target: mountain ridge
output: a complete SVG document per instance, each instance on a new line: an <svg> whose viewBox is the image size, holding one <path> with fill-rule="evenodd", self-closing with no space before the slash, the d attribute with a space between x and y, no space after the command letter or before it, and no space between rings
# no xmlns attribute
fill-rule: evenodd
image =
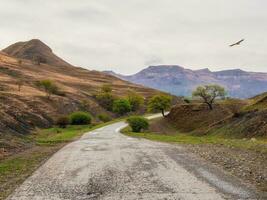
<svg viewBox="0 0 267 200"><path fill-rule="evenodd" d="M172 94L180 96L190 96L192 92L197 86L205 84L219 84L223 86L227 89L229 96L237 98L248 98L267 91L267 73L261 72L248 72L238 68L234 69L216 71L212 71L207 68L196 70L189 69L182 67L178 65L159 65L155 66L150 66L132 75L125 75L117 74L114 72L104 72L109 73L122 79L156 89L171 93Z"/></svg>

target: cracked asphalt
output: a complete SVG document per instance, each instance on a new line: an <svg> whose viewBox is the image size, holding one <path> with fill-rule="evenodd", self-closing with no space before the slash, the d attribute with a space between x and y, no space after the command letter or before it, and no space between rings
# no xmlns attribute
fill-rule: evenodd
<svg viewBox="0 0 267 200"><path fill-rule="evenodd" d="M119 129L127 125L123 122L119 122L87 133L80 139L67 145L55 154L30 177L7 199L10 200L83 200L88 199L96 200L100 199L109 200L123 199L128 200L144 199L151 200L209 200L232 199L265 199L258 194L244 185L236 178L227 174L216 167L202 160L195 155L188 153L183 146L154 142L143 139L130 138L119 133Z"/></svg>

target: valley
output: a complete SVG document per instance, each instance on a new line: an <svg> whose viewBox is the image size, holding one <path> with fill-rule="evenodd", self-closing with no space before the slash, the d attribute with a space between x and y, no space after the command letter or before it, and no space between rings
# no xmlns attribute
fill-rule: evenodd
<svg viewBox="0 0 267 200"><path fill-rule="evenodd" d="M267 128L266 117L267 93L260 93L265 90L265 73L250 73L238 70L215 72L207 70L192 71L176 66L154 66L144 70L137 75L126 77L109 72L101 72L73 66L57 56L53 52L48 46L39 40L34 39L29 41L16 43L4 49L0 55L0 111L1 115L0 126L0 181L2 185L0 199L4 199L13 193L10 199L17 199L24 198L19 189L16 194L12 192L21 184L25 187L32 182L42 182L32 175L38 167L47 165L49 158L54 159L61 150L82 142L84 137L90 143L98 132L102 135L109 134L120 147L123 143L128 144L118 132L121 123L125 126L124 119L130 125L130 119L140 127L136 133L129 127L124 128L122 132L128 136L140 138L134 142L140 143L141 152L145 153L147 144L141 138L173 144L163 148L161 153L166 156L161 162L170 162L182 159L186 169L192 173L199 173L188 166L188 162L184 157L175 158L180 152L185 156L196 156L204 160L197 160L195 165L216 165L221 172L213 172L216 176L221 173L226 177L217 181L222 183L231 176L237 178L236 183L240 184L242 191L237 193L229 191L224 186L220 188L203 175L204 183L197 179L202 184L211 186L211 190L216 189L213 195L224 198L229 197L234 198L246 196L253 197L257 193L259 199L264 199L266 195L266 144ZM155 112L162 113L163 117L158 118L161 114L156 115L157 118L147 122L140 116ZM96 197L110 194L106 188L101 188L101 192L95 191L87 193ZM99 184L105 177L104 166L100 165L104 174L100 174ZM160 198L153 189L153 184L148 183L155 198ZM33 187L34 196L43 197ZM154 148L159 145L165 145L158 143L148 143ZM100 144L93 152L97 152L104 141L99 140ZM172 197L168 191L161 196ZM206 104L210 98L213 106ZM174 196L184 196L177 191ZM192 90L201 85L198 92ZM129 185L133 194L137 191ZM123 151L116 148L111 152ZM140 181L147 180L142 175ZM56 190L54 195L58 197L59 193ZM244 186L238 179L244 180ZM221 90L217 96L211 97ZM185 188L190 194L191 189ZM96 160L90 160L97 165ZM178 162L178 169L182 164ZM45 186L50 187L48 181ZM145 82L148 78L151 82ZM111 151L103 149L104 152ZM258 90L253 89L254 85ZM235 86L240 83L240 87ZM171 150L171 155L167 154ZM121 138L118 142L117 137Z"/></svg>

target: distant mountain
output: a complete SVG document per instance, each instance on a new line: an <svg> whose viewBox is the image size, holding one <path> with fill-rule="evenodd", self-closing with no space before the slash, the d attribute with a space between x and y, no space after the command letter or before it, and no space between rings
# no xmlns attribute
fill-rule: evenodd
<svg viewBox="0 0 267 200"><path fill-rule="evenodd" d="M124 80L139 84L171 93L175 95L184 96L190 96L192 92L197 86L205 84L219 84L223 86L227 89L228 93L231 97L244 98L248 98L267 91L267 73L249 72L238 69L228 70L213 72L208 69L194 70L186 69L180 66L174 65L161 65L159 66L151 66L133 75L125 76L118 74L109 71L105 72L116 76Z"/></svg>
<svg viewBox="0 0 267 200"><path fill-rule="evenodd" d="M10 56L16 57L17 58L33 60L36 57L38 57L45 63L56 66L71 66L70 64L65 61L54 54L50 47L49 47L41 41L37 39L32 39L32 40L24 42L18 42L9 46L1 51L5 53Z"/></svg>

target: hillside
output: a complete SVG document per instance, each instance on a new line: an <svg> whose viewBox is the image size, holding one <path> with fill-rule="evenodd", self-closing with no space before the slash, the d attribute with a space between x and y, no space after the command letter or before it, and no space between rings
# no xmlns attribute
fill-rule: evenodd
<svg viewBox="0 0 267 200"><path fill-rule="evenodd" d="M109 71L105 72L110 74L115 75L120 78L128 81L164 91L180 96L191 96L192 91L199 85L215 83L215 84L219 84L225 87L231 97L240 98L248 98L267 91L267 73L248 72L238 69L228 70L213 72L208 69L194 70L186 69L180 66L174 65L161 65L159 66L151 66L133 75L125 76Z"/></svg>
<svg viewBox="0 0 267 200"><path fill-rule="evenodd" d="M265 93L252 98L247 100L227 100L223 102L216 103L214 110L209 110L206 105L200 104L196 104L178 105L172 108L168 118L180 131L185 132L189 132L195 134L214 134L225 135L236 138L241 138L245 137L249 138L258 137L267 137L267 111L266 107L267 103L267 94Z"/></svg>
<svg viewBox="0 0 267 200"><path fill-rule="evenodd" d="M94 116L100 113L106 112L97 102L94 97L94 94L99 91L102 84L111 84L114 94L121 96L125 95L128 90L134 90L143 96L148 97L158 92L158 91L124 81L117 78L98 71L90 71L85 69L72 66L55 55L50 48L39 40L32 40L27 42L19 42L3 50L0 57L0 133L27 133L35 127L50 127L54 118L61 114L66 114L78 110L85 110L89 112ZM50 100L46 98L46 93L36 85L37 82L45 79L51 79L60 89L61 95L53 95ZM30 59L35 55L41 55L45 63L35 64ZM21 90L19 91L19 83L22 82Z"/></svg>

